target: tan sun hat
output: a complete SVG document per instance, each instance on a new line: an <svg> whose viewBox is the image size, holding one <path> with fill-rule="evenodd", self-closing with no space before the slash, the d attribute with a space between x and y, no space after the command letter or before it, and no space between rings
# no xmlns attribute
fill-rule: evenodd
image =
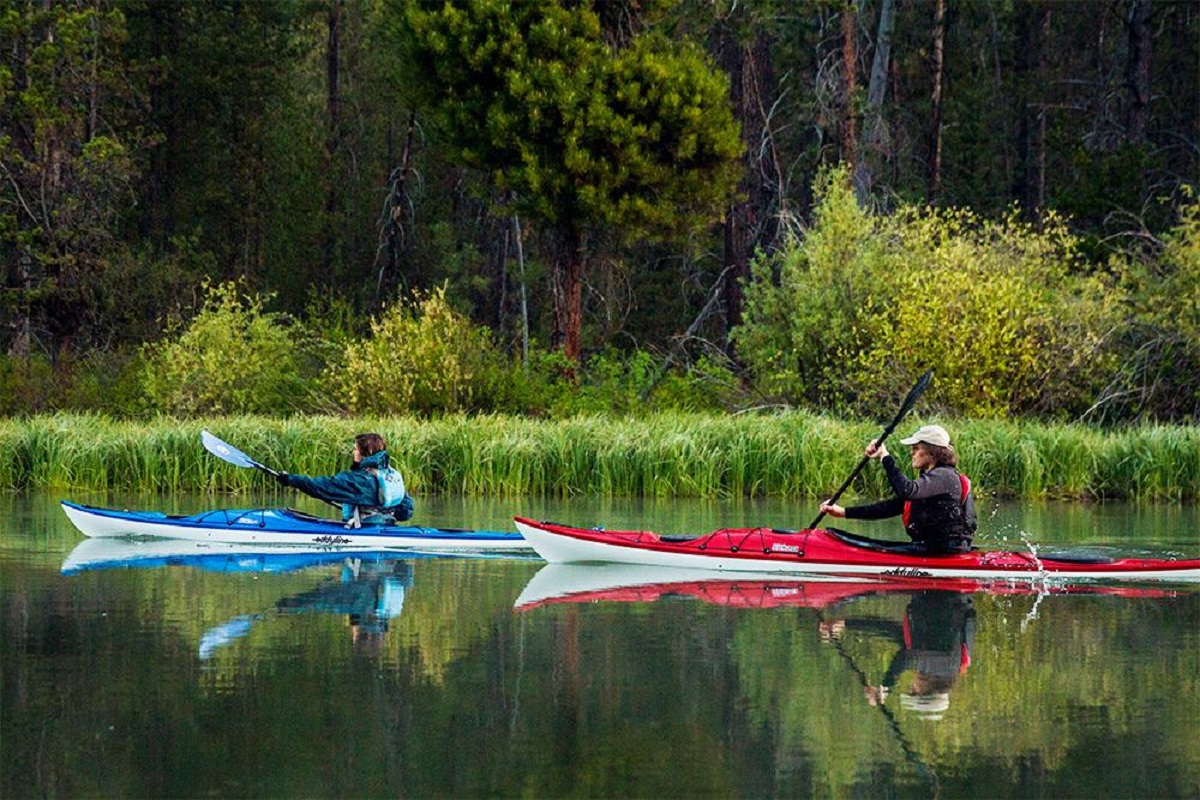
<svg viewBox="0 0 1200 800"><path fill-rule="evenodd" d="M912 445L923 443L941 447L952 447L949 434L943 427L936 425L926 425L918 429L912 436L900 440L901 444Z"/></svg>

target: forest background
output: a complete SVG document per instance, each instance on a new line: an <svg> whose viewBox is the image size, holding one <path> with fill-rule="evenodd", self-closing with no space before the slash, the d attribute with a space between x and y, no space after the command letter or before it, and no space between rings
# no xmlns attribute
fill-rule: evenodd
<svg viewBox="0 0 1200 800"><path fill-rule="evenodd" d="M1200 3L1176 0L836 0L539 2L376 0L0 0L0 260L4 269L0 337L0 415L87 410L120 417L243 413L430 414L464 411L562 417L591 412L711 411L785 406L884 417L927 365L939 371L927 401L944 414L1061 420L1195 422L1200 406L1200 208L1192 188L1200 174Z"/></svg>

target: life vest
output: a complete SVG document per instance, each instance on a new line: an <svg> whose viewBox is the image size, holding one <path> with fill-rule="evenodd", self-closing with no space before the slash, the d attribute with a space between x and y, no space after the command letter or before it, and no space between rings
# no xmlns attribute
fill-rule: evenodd
<svg viewBox="0 0 1200 800"><path fill-rule="evenodd" d="M361 505L343 504L343 518L347 520L351 527L358 527L362 524L375 524L394 521L402 521L411 518L414 504L411 497L407 492L402 476L398 471L390 467L368 468L364 470L374 478L377 486L376 497L377 503L369 506Z"/></svg>
<svg viewBox="0 0 1200 800"><path fill-rule="evenodd" d="M971 498L971 479L959 472L959 481L962 488L962 496L957 503L947 497L924 499L922 508L925 513L922 523L922 530L913 531L913 500L905 500L903 521L905 529L914 541L929 541L928 537L929 531L924 530L925 525L944 529L944 535L956 545L962 541L969 543L974 532L974 526L968 518L967 507L967 500ZM913 536L914 533L925 534L924 537ZM925 505L930 506L927 511Z"/></svg>
<svg viewBox="0 0 1200 800"><path fill-rule="evenodd" d="M965 508L968 496L971 489L971 483L968 477L960 473L958 477L962 488L960 504ZM910 524L912 501L909 500L904 503L902 522L906 530Z"/></svg>

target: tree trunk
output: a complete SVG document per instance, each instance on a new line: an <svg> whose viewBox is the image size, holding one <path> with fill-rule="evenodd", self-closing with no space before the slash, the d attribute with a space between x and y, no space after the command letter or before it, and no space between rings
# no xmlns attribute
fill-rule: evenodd
<svg viewBox="0 0 1200 800"><path fill-rule="evenodd" d="M891 46L895 14L895 0L881 0L879 25L868 87L865 118L866 122L864 149L855 165L854 184L859 204L865 203L868 198L873 180L871 167L868 163L870 156L881 156L880 147L885 138L883 108L889 72Z"/></svg>
<svg viewBox="0 0 1200 800"><path fill-rule="evenodd" d="M333 274L338 260L338 223L339 193L338 154L341 142L340 45L343 0L329 0L327 49L326 53L328 134L326 141L326 173L327 185L325 209L325 269L327 274Z"/></svg>
<svg viewBox="0 0 1200 800"><path fill-rule="evenodd" d="M522 367L528 368L529 352L529 324L527 290L522 228L519 217L514 215L512 219L513 223L514 235L520 280L521 336Z"/></svg>
<svg viewBox="0 0 1200 800"><path fill-rule="evenodd" d="M27 303L23 300L34 287L32 272L33 259L28 247L25 247L16 259L14 287L22 301L14 306L10 327L12 332L12 339L8 352L9 356L26 359L31 355L33 342L32 322Z"/></svg>
<svg viewBox="0 0 1200 800"><path fill-rule="evenodd" d="M555 259L554 290L554 330L552 336L552 343L555 349L559 349L573 366L578 366L581 360L582 300L583 281L586 270L586 238L578 228L569 227L559 230L556 243L559 249Z"/></svg>
<svg viewBox="0 0 1200 800"><path fill-rule="evenodd" d="M1128 39L1128 57L1126 72L1130 98L1127 114L1127 140L1134 145L1139 145L1145 142L1150 115L1152 34L1151 25L1151 0L1131 0L1126 20Z"/></svg>
<svg viewBox="0 0 1200 800"><path fill-rule="evenodd" d="M1044 197L1045 134L1046 110L1042 87L1046 79L1046 66L1050 19L1050 7L1039 0L1022 0L1017 7L1015 79L1017 93L1020 100L1017 136L1017 161L1012 192L1026 217L1034 220L1039 216Z"/></svg>
<svg viewBox="0 0 1200 800"><path fill-rule="evenodd" d="M90 18L90 26L92 38L92 50L90 60L90 77L88 89L88 104L87 123L85 133L85 141L89 141L97 135L98 131L99 105L99 69L101 54L99 30L99 21L95 15Z"/></svg>
<svg viewBox="0 0 1200 800"><path fill-rule="evenodd" d="M857 105L856 101L857 79L857 54L856 39L857 17L857 0L848 0L844 8L841 19L843 75L844 83L845 113L842 141L842 159L852 170L857 160Z"/></svg>
<svg viewBox="0 0 1200 800"><path fill-rule="evenodd" d="M927 200L931 203L935 203L941 191L942 175L942 97L944 62L945 15L945 0L935 0L935 4L932 49L932 65L933 86L931 98L931 124L929 154L928 189Z"/></svg>
<svg viewBox="0 0 1200 800"><path fill-rule="evenodd" d="M716 26L713 39L713 58L730 77L730 102L741 129L744 149L742 178L739 184L740 200L732 205L725 214L723 265L719 298L723 312L723 339L728 342L728 333L742 321L744 298L743 285L750 277L750 259L757 248L769 248L776 235L776 210L781 204L777 194L780 190L778 158L772 135L770 116L774 108L775 78L772 66L770 35L760 28L748 44L742 44L731 20L723 19Z"/></svg>
<svg viewBox="0 0 1200 800"><path fill-rule="evenodd" d="M895 0L881 0L879 26L868 91L867 104L869 109L877 109L882 106L885 95L890 62L890 53L895 15Z"/></svg>
<svg viewBox="0 0 1200 800"><path fill-rule="evenodd" d="M178 94L163 80L150 81L147 101L152 113L151 118L162 136L162 145L149 149L149 168L146 184L146 202L139 203L143 235L159 247L165 247L174 231L173 221L177 213L177 183L173 177L179 172L180 151L187 138L180 131L186 125L178 112ZM154 59L167 63L183 38L180 7L170 4L157 4L149 7L152 23L150 40Z"/></svg>
<svg viewBox="0 0 1200 800"><path fill-rule="evenodd" d="M1049 111L1049 98L1045 98L1036 107L1036 119L1034 201L1035 218L1040 221L1046 204L1047 122ZM1049 50L1051 38L1051 10L1049 6L1044 6L1040 15L1038 31L1037 68L1038 86L1049 80Z"/></svg>
<svg viewBox="0 0 1200 800"><path fill-rule="evenodd" d="M718 26L716 34L717 61L728 75L730 83L730 102L741 128L743 143L746 149L743 174L739 187L741 197L747 197L752 174L755 149L753 145L753 129L758 118L747 102L746 67L747 55L728 20L723 20ZM724 272L740 275L748 272L749 200L745 199L733 204L725 214L723 260ZM731 279L726 287L726 334L741 318L742 293L739 280Z"/></svg>
<svg viewBox="0 0 1200 800"><path fill-rule="evenodd" d="M407 286L408 282L400 272L400 257L405 245L404 217L410 205L407 180L409 174L415 130L415 112L410 112L406 128L405 141L398 165L391 168L389 195L385 208L386 218L383 222L383 236L386 243L386 258L378 273L376 291L376 302L381 305L395 284ZM394 129L389 123L387 142L389 165L396 164L395 152Z"/></svg>

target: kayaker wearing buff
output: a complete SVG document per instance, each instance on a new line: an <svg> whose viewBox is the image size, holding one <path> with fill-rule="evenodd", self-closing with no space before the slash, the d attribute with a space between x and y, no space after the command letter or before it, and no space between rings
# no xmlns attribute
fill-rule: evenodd
<svg viewBox="0 0 1200 800"><path fill-rule="evenodd" d="M293 487L313 497L342 506L342 516L348 527L355 528L365 525L389 524L411 518L413 511L413 500L406 490L402 476L398 471L390 467L386 441L382 435L375 433L364 433L355 437L351 469L326 477L311 477L280 472L276 479L281 485Z"/></svg>
<svg viewBox="0 0 1200 800"><path fill-rule="evenodd" d="M900 443L912 446L911 465L919 473L916 480L908 479L883 444L873 440L865 452L866 457L880 459L895 498L861 506L844 507L827 501L821 505L821 511L835 518L875 520L903 516L905 529L913 541L912 548L924 554L952 554L970 551L976 527L976 519L970 481L956 469L958 460L947 431L942 426L926 425Z"/></svg>

